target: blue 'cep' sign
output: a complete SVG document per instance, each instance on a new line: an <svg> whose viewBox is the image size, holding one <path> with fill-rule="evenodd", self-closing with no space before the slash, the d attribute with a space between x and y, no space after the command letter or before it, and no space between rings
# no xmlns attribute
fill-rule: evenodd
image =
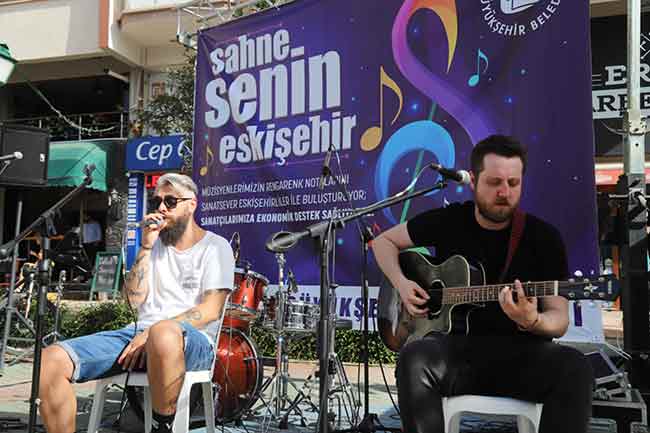
<svg viewBox="0 0 650 433"><path fill-rule="evenodd" d="M147 136L129 140L127 144L126 161L126 170L151 171L159 171L180 169L183 163L184 145L184 140L182 135L171 135L169 136Z"/></svg>

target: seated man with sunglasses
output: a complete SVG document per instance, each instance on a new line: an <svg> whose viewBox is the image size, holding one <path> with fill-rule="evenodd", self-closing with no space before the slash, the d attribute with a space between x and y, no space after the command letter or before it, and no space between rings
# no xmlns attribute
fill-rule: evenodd
<svg viewBox="0 0 650 433"><path fill-rule="evenodd" d="M123 294L138 311L138 321L120 330L102 332L60 342L44 350L40 380L40 409L47 431L51 433L71 433L75 432L76 399L71 383L82 382L117 374L125 370L146 369L152 395L154 432L171 432L178 397L186 371L209 369L215 356L214 347L220 327L225 300L233 285L234 273L234 261L232 249L224 238L204 230L197 225L193 217L197 204L197 187L189 177L177 174L166 174L160 177L145 220L152 223L144 227L139 253L126 279Z"/></svg>

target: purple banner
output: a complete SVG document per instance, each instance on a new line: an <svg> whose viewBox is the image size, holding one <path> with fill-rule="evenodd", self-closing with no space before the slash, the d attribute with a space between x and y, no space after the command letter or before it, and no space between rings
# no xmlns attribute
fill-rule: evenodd
<svg viewBox="0 0 650 433"><path fill-rule="evenodd" d="M405 188L424 165L433 161L449 167L468 168L472 144L492 133L515 135L529 147L529 164L524 181L523 208L558 226L568 247L571 270L597 272L597 248L588 2L549 0L388 0L371 2L356 0L303 0L200 32L198 44L194 148L194 175L200 190L198 221L201 226L227 237L237 230L241 235L241 258L250 262L253 269L277 281L277 266L274 255L263 250L268 236L280 230L294 231L378 201ZM472 198L470 188L452 184L443 190L368 217L366 222L378 232L405 220L423 210ZM353 223L336 233L335 279L339 284L359 285L362 255L358 227ZM318 284L318 253L308 238L287 253L287 262L301 284ZM330 144L337 150L329 164L349 192L351 203L332 181L319 189L321 168ZM432 185L437 179L433 171L421 177L417 189ZM371 254L371 285L381 279Z"/></svg>

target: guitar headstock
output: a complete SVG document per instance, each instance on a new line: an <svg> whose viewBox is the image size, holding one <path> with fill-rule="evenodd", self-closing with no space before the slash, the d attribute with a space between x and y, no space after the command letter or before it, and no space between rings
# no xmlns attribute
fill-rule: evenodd
<svg viewBox="0 0 650 433"><path fill-rule="evenodd" d="M609 274L588 278L572 278L565 282L560 283L559 291L559 295L571 300L592 300L613 301L619 296L620 290L619 280L613 275Z"/></svg>

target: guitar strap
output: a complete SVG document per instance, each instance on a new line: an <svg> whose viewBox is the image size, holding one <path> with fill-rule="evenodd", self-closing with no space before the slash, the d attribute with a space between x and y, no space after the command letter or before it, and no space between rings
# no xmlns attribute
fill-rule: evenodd
<svg viewBox="0 0 650 433"><path fill-rule="evenodd" d="M506 261L498 282L503 283L522 236L525 225L525 221L526 213L517 208L513 216L512 228L509 243Z"/></svg>

